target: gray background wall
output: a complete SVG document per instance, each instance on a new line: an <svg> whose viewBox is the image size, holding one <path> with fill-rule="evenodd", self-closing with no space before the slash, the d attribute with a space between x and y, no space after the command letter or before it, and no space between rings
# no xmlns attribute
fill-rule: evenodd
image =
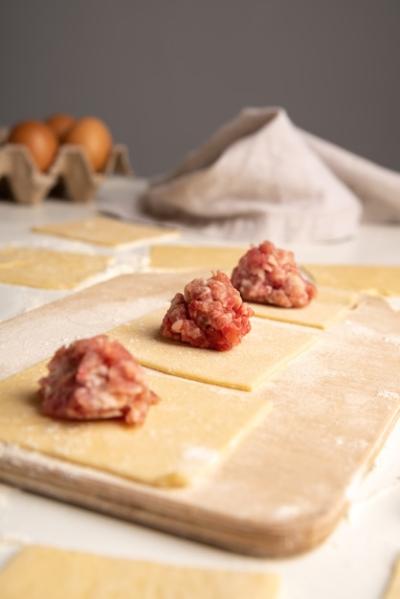
<svg viewBox="0 0 400 599"><path fill-rule="evenodd" d="M400 170L400 0L196 0L81 0L0 0L0 123L6 124L24 118L40 118L54 111L99 115L109 123L116 139L129 145L135 169L141 174L155 174L175 165L185 152L202 141L220 124L246 105L283 105L299 125L390 167Z"/></svg>

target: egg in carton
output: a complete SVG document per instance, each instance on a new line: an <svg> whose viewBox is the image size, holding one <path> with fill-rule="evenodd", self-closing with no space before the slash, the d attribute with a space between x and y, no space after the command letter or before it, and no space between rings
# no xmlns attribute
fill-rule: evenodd
<svg viewBox="0 0 400 599"><path fill-rule="evenodd" d="M74 202L83 203L91 201L94 197L97 189L105 177L113 175L133 176L133 171L130 163L128 150L125 145L119 144L113 146L110 153L103 172L95 172L87 157L86 153L81 147L67 144L60 146L56 158L47 172L40 171L36 165L28 148L22 145L7 143L8 130L3 128L0 132L0 197L5 197L22 204L40 204L47 196L61 197L69 199Z"/></svg>

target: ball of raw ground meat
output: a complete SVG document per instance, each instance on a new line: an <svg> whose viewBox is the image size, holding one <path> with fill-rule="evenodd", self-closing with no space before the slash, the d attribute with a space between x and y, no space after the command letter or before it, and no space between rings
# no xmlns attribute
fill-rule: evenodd
<svg viewBox="0 0 400 599"><path fill-rule="evenodd" d="M274 244L269 241L265 241L258 246L250 248L241 258L233 271L231 279L233 285L240 293L244 300L287 308L297 308L306 306L317 294L317 290L314 284L307 280L300 271L295 261L293 252L276 248Z"/></svg>
<svg viewBox="0 0 400 599"><path fill-rule="evenodd" d="M49 373L39 381L42 412L49 416L74 420L86 420L119 418L130 424L142 424L150 406L158 401L157 397L146 385L142 368L131 354L118 341L112 340L103 334L92 338L75 341L67 347L63 346L55 354L48 365Z"/></svg>
<svg viewBox="0 0 400 599"><path fill-rule="evenodd" d="M173 299L161 325L161 334L166 337L189 344L195 347L211 349L222 351L228 350L240 343L241 339L251 330L250 319L253 313L252 309L243 302L241 296L232 285L229 278L223 272L218 272L208 279L196 279L187 284L184 289L184 293L177 293Z"/></svg>

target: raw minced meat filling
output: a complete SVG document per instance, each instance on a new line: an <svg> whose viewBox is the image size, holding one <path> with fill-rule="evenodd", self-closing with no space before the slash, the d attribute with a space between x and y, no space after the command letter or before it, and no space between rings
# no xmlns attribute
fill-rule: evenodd
<svg viewBox="0 0 400 599"><path fill-rule="evenodd" d="M61 347L54 355L48 366L49 374L39 381L42 410L47 416L76 420L84 420L118 418L122 419L129 424L139 424L143 422L150 406L158 401L157 397L146 385L142 368L131 354L118 341L112 340L103 334L92 338L79 340L66 347Z"/></svg>
<svg viewBox="0 0 400 599"><path fill-rule="evenodd" d="M317 294L317 290L314 284L309 281L303 276L296 263L293 252L280 249L270 242L266 241L257 246L250 249L242 256L234 270L231 278L233 286L239 291L244 300L254 302L274 305L285 308L298 308L306 306Z"/></svg>
<svg viewBox="0 0 400 599"><path fill-rule="evenodd" d="M252 309L243 302L238 292L232 285L226 274L218 272L208 279L196 279L187 284L184 289L184 293L177 293L173 299L161 325L161 334L166 337L189 344L195 347L213 349L221 351L229 350L240 342L243 336L249 332L251 327L249 318L253 313Z"/></svg>

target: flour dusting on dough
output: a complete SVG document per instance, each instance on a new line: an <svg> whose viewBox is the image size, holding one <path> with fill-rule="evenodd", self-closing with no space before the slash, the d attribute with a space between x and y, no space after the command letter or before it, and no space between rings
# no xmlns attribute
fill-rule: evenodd
<svg viewBox="0 0 400 599"><path fill-rule="evenodd" d="M354 322L350 320L346 320L345 323L349 325L350 333L354 335L362 337L362 338L371 340L377 338L377 333L372 329L368 327Z"/></svg>
<svg viewBox="0 0 400 599"><path fill-rule="evenodd" d="M217 451L201 446L189 446L184 452L183 456L185 460L211 464L219 462L220 456Z"/></svg>
<svg viewBox="0 0 400 599"><path fill-rule="evenodd" d="M385 342L395 346L399 348L400 350L400 336L392 335L388 335L383 338L383 339Z"/></svg>

